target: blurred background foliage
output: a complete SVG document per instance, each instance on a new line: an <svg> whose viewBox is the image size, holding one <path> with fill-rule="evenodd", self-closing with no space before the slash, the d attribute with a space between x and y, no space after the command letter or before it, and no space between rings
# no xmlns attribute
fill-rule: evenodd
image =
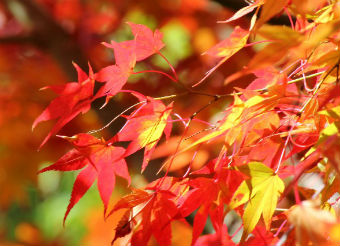
<svg viewBox="0 0 340 246"><path fill-rule="evenodd" d="M53 172L37 175L38 170L56 160L71 147L61 139L54 138L38 153L37 148L53 123L44 123L32 133L31 126L33 121L43 110L54 96L50 91L39 91L39 88L49 85L76 81L76 74L71 63L73 60L87 72L87 61L91 63L95 71L114 62L112 51L100 44L104 42L128 40L132 37L126 21L144 24L153 29L158 28L164 33L164 40L166 47L161 51L175 67L182 82L190 85L200 80L217 61L200 54L229 35L233 27L215 23L219 20L226 20L232 13L215 1L201 0L143 0L139 1L127 0L2 0L0 4L0 197L0 245L109 245L114 235L114 229L120 214L115 215L105 222L103 218L103 210L98 193L93 187L72 211L63 229L62 222L76 173L62 173ZM102 102L95 103L93 111L78 117L65 127L59 134L68 135L100 128L126 107L134 103L130 96L118 94L104 110L97 110ZM162 96L180 92L180 88L158 74L140 74L132 77L126 87L150 96ZM200 86L200 90L212 93L228 93L235 84L223 86L223 78L241 68L249 59L252 53L251 48L247 48L233 57L206 82ZM134 187L141 187L155 177L155 173L160 164L156 162L147 169L144 176L140 176L140 157L137 152L136 157L128 159L129 169L132 173ZM183 117L187 117L207 102L207 98L196 96L187 98L176 105L176 109ZM173 237L173 245L189 245L191 241L191 227L187 224L176 222ZM155 56L138 65L137 70L156 68L165 71L169 69L162 59ZM176 138L172 138L166 147L161 146L153 158L162 158L176 146ZM127 192L126 183L120 179L112 197L112 203ZM203 149L199 151L196 166L201 166L208 158L213 149ZM101 134L107 139L117 131L124 121L117 121ZM192 159L188 154L178 159L177 164L172 167L172 171L180 173L183 165ZM213 118L224 105L217 105L201 113ZM193 134L203 127L194 124L190 129ZM237 82L239 86L246 83L245 79ZM125 245L118 239L114 245ZM245 23L236 22L232 25L245 25Z"/></svg>

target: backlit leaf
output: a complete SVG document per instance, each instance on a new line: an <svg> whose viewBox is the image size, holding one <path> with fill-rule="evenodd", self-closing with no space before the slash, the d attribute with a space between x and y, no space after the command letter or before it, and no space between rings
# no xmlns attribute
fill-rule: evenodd
<svg viewBox="0 0 340 246"><path fill-rule="evenodd" d="M261 163L257 162L252 162L246 165L238 167L237 169L251 178L251 179L243 181L235 193L230 204L230 208L235 208L248 202L245 209L243 216L244 228L243 241L249 233L251 233L257 224L262 214L267 230L269 230L272 215L274 214L278 199L284 189L284 183L273 171L273 170Z"/></svg>
<svg viewBox="0 0 340 246"><path fill-rule="evenodd" d="M260 1L256 1L248 6L244 7L236 12L233 16L228 19L224 21L219 21L219 23L227 23L238 19L246 15L251 12L256 8L262 5L264 1L262 0L258 0Z"/></svg>
<svg viewBox="0 0 340 246"><path fill-rule="evenodd" d="M90 109L93 98L93 94L94 82L93 74L91 66L89 68L89 77L74 63L74 65L78 73L78 83L74 82L63 85L44 87L51 89L59 95L59 97L55 98L49 105L35 120L32 126L33 130L40 122L59 118L56 123L52 129L48 134L40 145L39 150L49 139L49 138L55 134L65 125L79 114L82 113L86 113Z"/></svg>
<svg viewBox="0 0 340 246"><path fill-rule="evenodd" d="M121 176L130 183L130 177L128 172L127 165L123 157L125 150L125 148L113 146L112 143L101 140L87 134L79 134L70 138L64 137L70 141L75 148L70 151L62 157L55 163L50 166L43 169L40 173L51 170L64 171L68 171L77 170L85 167L78 175L74 185L70 201L64 219L64 223L73 206L74 206L92 185L96 178L98 179L97 184L100 195L104 205L104 215L105 213L112 193L115 185L115 175Z"/></svg>
<svg viewBox="0 0 340 246"><path fill-rule="evenodd" d="M151 99L148 103L143 104L140 108L135 111L129 116L127 117L127 121L121 130L117 135L118 141L131 141L127 149L125 154L126 156L131 154L142 148L145 148L145 152L142 167L142 172L145 169L151 157L151 155L163 133L164 132L166 136L169 136L171 129L172 124L168 120L169 117L172 110L172 103L166 107L162 102L155 100Z"/></svg>
<svg viewBox="0 0 340 246"><path fill-rule="evenodd" d="M135 37L136 43L136 60L139 61L143 60L152 55L159 52L159 50L163 48L165 45L162 41L162 37L163 37L162 33L158 30L157 30L153 33L149 28L145 26L140 24L136 24L129 22L128 23L131 28L132 32Z"/></svg>

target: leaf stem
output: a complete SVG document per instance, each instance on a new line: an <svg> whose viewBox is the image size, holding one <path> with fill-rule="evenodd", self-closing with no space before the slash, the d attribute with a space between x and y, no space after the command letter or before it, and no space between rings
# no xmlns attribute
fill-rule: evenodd
<svg viewBox="0 0 340 246"><path fill-rule="evenodd" d="M159 51L157 53L165 60L171 69L175 77L175 80L173 81L177 82L178 81L178 77L176 72L174 68L165 56Z"/></svg>
<svg viewBox="0 0 340 246"><path fill-rule="evenodd" d="M160 180L157 185L159 187L157 188L158 190L164 181L166 177L167 177L173 162L175 158L180 146L184 139L184 135L185 135L189 127L190 123L192 119L189 119L189 120L186 126L179 142L177 146L176 147L175 154L171 156L171 158L165 174ZM161 170L162 170L166 163L164 163L157 173L158 175Z"/></svg>
<svg viewBox="0 0 340 246"><path fill-rule="evenodd" d="M231 238L235 237L239 231L243 228L243 224L241 224L237 230L232 234L234 235L231 235Z"/></svg>
<svg viewBox="0 0 340 246"><path fill-rule="evenodd" d="M198 152L199 152L199 150L203 143L201 143L197 148L194 154L193 155L193 156L190 162L186 172L185 173L182 178L185 178L189 175L192 168L193 163L196 157Z"/></svg>
<svg viewBox="0 0 340 246"><path fill-rule="evenodd" d="M320 72L314 74L308 75L303 77L303 76L299 78L292 80L291 80L286 83L290 84L301 81L305 79L312 78L320 75L324 73L324 71Z"/></svg>
<svg viewBox="0 0 340 246"><path fill-rule="evenodd" d="M170 99L181 96L186 95L189 93L184 93L182 94L176 94L165 96L153 98L155 100L163 100Z"/></svg>
<svg viewBox="0 0 340 246"><path fill-rule="evenodd" d="M132 74L148 73L158 73L163 75L167 77L171 80L175 82L177 82L177 80L175 79L170 75L164 72L156 70L145 70L143 71L133 72Z"/></svg>
<svg viewBox="0 0 340 246"><path fill-rule="evenodd" d="M283 158L285 154L286 149L291 135L291 131L294 129L295 125L294 123L292 127L289 131L288 134L288 135L283 147L282 153L281 153L277 168L276 167L275 174L277 174L280 168Z"/></svg>
<svg viewBox="0 0 340 246"><path fill-rule="evenodd" d="M199 109L190 116L188 122L187 122L183 133L174 153L169 161L169 165L163 178L164 179L168 174L170 168L174 159L175 159L180 146L182 142L186 140L184 137L185 133L186 134L189 127L192 121L193 121L197 114L198 114L209 106L216 101L222 97L215 96L215 98ZM168 162L165 162L161 167L156 174L159 174L160 172L165 166ZM160 181L158 185L161 185L163 182L164 181Z"/></svg>
<svg viewBox="0 0 340 246"><path fill-rule="evenodd" d="M291 16L287 8L285 7L284 6L284 11L285 11L289 19L291 26L292 30L295 30L293 21Z"/></svg>
<svg viewBox="0 0 340 246"><path fill-rule="evenodd" d="M274 236L275 237L277 237L286 223L287 223L287 219L285 220L284 221L280 226ZM286 211L287 209L283 210L281 211ZM278 208L275 209L279 211L281 210L278 210Z"/></svg>
<svg viewBox="0 0 340 246"><path fill-rule="evenodd" d="M175 82L177 82L182 86L188 91L193 94L201 95L206 96L214 97L218 95L214 95L207 93L203 92L195 91L188 87L186 85L179 81L178 76L174 68L165 56L159 51L157 53L165 60L171 69L173 74L174 74L175 78L174 78L169 75L162 72L161 73L169 77Z"/></svg>

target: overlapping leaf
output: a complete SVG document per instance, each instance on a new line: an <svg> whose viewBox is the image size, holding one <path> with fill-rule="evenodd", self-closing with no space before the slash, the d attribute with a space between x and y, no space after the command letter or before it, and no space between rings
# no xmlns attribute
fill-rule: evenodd
<svg viewBox="0 0 340 246"><path fill-rule="evenodd" d="M142 166L142 172L145 169L150 159L152 153L161 137L164 131L166 137L169 137L171 130L172 124L170 120L169 122L169 117L172 110L172 104L166 106L160 101L150 99L138 109L134 111L131 115L127 117L127 121L126 123L116 137L117 137L118 141L131 141L126 151L125 156L129 155L135 152L140 149L145 148L144 158Z"/></svg>
<svg viewBox="0 0 340 246"><path fill-rule="evenodd" d="M202 177L191 180L188 183L191 188L192 189L182 194L178 201L178 207L183 217L186 217L197 209L197 212L194 219L192 244L195 245L196 241L204 228L209 215L215 230L223 231L223 219L224 205L229 203L232 195L242 180L239 174L234 170L224 170L218 173L219 179L204 178ZM215 162L210 162L208 165L200 170L193 173L197 175L202 174L214 173L213 169L214 169Z"/></svg>
<svg viewBox="0 0 340 246"><path fill-rule="evenodd" d="M246 45L249 35L249 31L247 31L238 26L237 26L228 38L220 42L214 46L204 53L217 58L222 58L218 63L218 64L208 71L204 77L198 82L194 85L197 85L204 81L207 77L225 62L232 56L240 50Z"/></svg>
<svg viewBox="0 0 340 246"><path fill-rule="evenodd" d="M270 226L271 219L276 207L278 199L285 187L283 182L274 171L261 163L257 162L253 162L246 165L238 167L238 170L248 175L251 179L243 181L236 191L230 204L230 208L235 208L248 202L243 215L244 228L243 239L244 240L248 234L252 232L262 215L267 229L268 230Z"/></svg>
<svg viewBox="0 0 340 246"><path fill-rule="evenodd" d="M139 24L133 24L135 23L128 22L131 28L132 32L135 37L136 43L136 60L139 61L143 60L154 54L159 52L165 45L162 41L163 34L158 30L156 28L155 32L153 32L147 27L143 25Z"/></svg>
<svg viewBox="0 0 340 246"><path fill-rule="evenodd" d="M132 31L135 38L134 40L130 40L118 43L112 40L110 44L104 43L105 46L114 50L116 64L101 69L96 75L96 79L100 82L105 82L104 86L100 90L97 94L96 97L106 96L104 95L114 96L125 84L132 73L137 61L141 61L154 54L159 52L160 49L164 47L164 43L162 41L162 34L157 30L153 33L149 28L143 25L129 22Z"/></svg>
<svg viewBox="0 0 340 246"><path fill-rule="evenodd" d="M97 97L101 97L106 95L113 96L118 93L125 84L130 76L133 72L133 69L136 63L136 40L127 41L118 43L111 41L111 45L107 44L105 45L114 50L115 56L116 64L104 68L99 71L96 75L96 80L100 82L105 82L105 84L101 87L96 96Z"/></svg>
<svg viewBox="0 0 340 246"><path fill-rule="evenodd" d="M221 121L218 127L211 133L207 134L190 145L181 151L185 151L204 142L205 143L211 141L220 136L225 136L228 145L231 146L232 142L229 138L229 136L233 135L237 136L239 131L238 127L242 122L246 122L250 119L261 116L265 112L271 109L276 105L277 101L274 97L253 96L246 101L242 101L236 94L234 97L234 104L226 110L227 114L225 118Z"/></svg>
<svg viewBox="0 0 340 246"><path fill-rule="evenodd" d="M228 38L222 41L208 50L208 51L204 53L207 54L211 56L220 57L227 59L229 58L241 49L243 48L247 41L249 34L249 32L245 30L238 26L237 26Z"/></svg>
<svg viewBox="0 0 340 246"><path fill-rule="evenodd" d="M104 213L105 213L113 190L115 185L115 175L121 176L130 183L130 177L128 172L127 165L123 157L125 150L125 148L113 146L112 143L101 140L87 134L79 134L75 136L67 139L76 147L62 157L54 164L41 170L40 173L51 170L62 171L70 171L77 170L84 168L78 175L75 181L72 192L70 202L65 213L64 222L73 206L77 203L92 185L97 177L97 183L99 192L104 205Z"/></svg>
<svg viewBox="0 0 340 246"><path fill-rule="evenodd" d="M55 98L43 112L37 117L32 126L32 130L41 122L59 118L56 123L52 129L45 138L41 144L39 148L41 148L49 139L49 138L55 134L65 125L79 114L82 113L86 113L90 109L93 98L94 79L92 69L93 68L89 67L89 77L78 65L74 64L78 74L78 82L74 82L63 85L52 86L44 87L52 90L60 96Z"/></svg>
<svg viewBox="0 0 340 246"><path fill-rule="evenodd" d="M139 221L139 226L133 229L133 234L131 240L131 246L147 245L152 235L155 237L159 245L164 246L170 245L171 241L171 221L175 219L178 214L178 210L171 198L175 197L171 193L164 191L159 191L151 194L141 190L135 190L132 194L124 197L117 203L112 212L125 208L130 210L134 218L133 219ZM130 220L126 223L132 223Z"/></svg>
<svg viewBox="0 0 340 246"><path fill-rule="evenodd" d="M227 23L238 19L246 15L251 12L256 8L262 5L264 1L262 0L258 0L260 1L255 1L251 4L245 7L244 7L236 12L233 16L228 19L224 21L220 21L219 23Z"/></svg>

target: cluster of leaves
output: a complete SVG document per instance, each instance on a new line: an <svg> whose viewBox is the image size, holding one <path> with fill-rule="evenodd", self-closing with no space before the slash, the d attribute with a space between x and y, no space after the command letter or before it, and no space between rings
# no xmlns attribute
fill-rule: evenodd
<svg viewBox="0 0 340 246"><path fill-rule="evenodd" d="M114 50L115 64L94 73L89 65L88 75L75 64L79 81L60 86L47 87L59 95L34 122L33 127L42 121L59 119L42 143L41 147L66 124L81 113L86 113L94 100L105 96L107 102L119 92L129 93L139 101L114 118L124 117L127 121L120 131L109 140L100 139L93 136L98 130L63 138L69 141L73 148L56 162L40 171L72 171L82 169L76 178L64 222L70 211L97 179L98 190L104 205L104 216L108 217L122 208L126 211L117 226L115 239L128 236L132 245L147 245L153 235L159 245L171 245L171 222L175 220L184 221L189 216L194 216L193 224L192 245L336 245L340 239L339 188L340 181L339 150L339 122L340 118L339 93L339 82L340 3L336 1L257 0L237 12L229 19L221 22L228 23L255 11L248 28L235 27L230 36L205 52L219 61L200 81L189 87L179 79L174 69L160 51L164 46L161 33L157 30L153 32L144 25L129 23L135 39L118 43L114 41L104 46ZM144 148L144 157L141 170L145 170L163 134L170 141L173 122L185 125L175 149L164 163L165 174L142 189L131 188L132 193L124 197L109 210L110 197L115 185L116 174L131 183L125 158ZM209 94L194 88L208 80L209 76L231 57L242 49L262 43L244 69L226 78L225 85L250 73L256 77L246 88L235 88L235 92L230 94ZM134 91L122 89L131 75L142 72L159 73L183 88L183 93L154 98ZM188 118L181 117L174 109L176 102L185 96L204 96L212 99ZM156 70L134 72L135 64L153 55L159 55L169 64L172 74ZM216 124L204 118L198 119L200 113L218 101L230 101L231 97L234 101L224 109L222 118ZM216 156L203 165L199 170L194 170L192 163L200 149L212 145L219 150ZM229 235L225 219L232 210L242 218L242 236L238 241L234 235ZM176 158L186 152L192 153L192 161L188 162L183 176L170 176L171 166L176 164ZM300 180L307 173L314 173L324 184L320 187L302 187ZM291 27L269 25L267 20L282 14L287 15L291 21ZM188 130L194 120L210 127L188 136ZM201 236L209 217L216 233ZM288 204L286 198L292 194L296 204ZM102 86L94 91L96 81ZM122 142L130 142L125 149ZM174 100L167 104L162 101Z"/></svg>

